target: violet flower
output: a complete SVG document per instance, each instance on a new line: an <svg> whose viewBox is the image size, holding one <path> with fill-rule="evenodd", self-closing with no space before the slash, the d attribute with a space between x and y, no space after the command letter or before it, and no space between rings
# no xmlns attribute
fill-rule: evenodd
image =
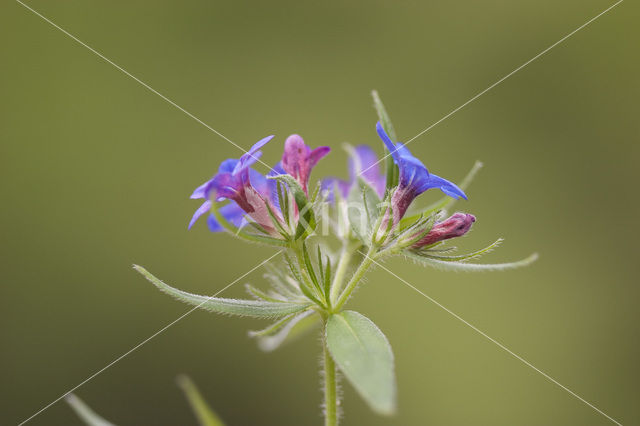
<svg viewBox="0 0 640 426"><path fill-rule="evenodd" d="M273 184L258 172L249 167L258 160L262 153L259 149L271 140L274 136L269 136L254 144L250 150L238 159L229 159L222 162L216 175L211 179L198 187L190 197L194 199L202 199L206 200L195 212L189 224L190 229L198 218L210 211L212 203L212 191L216 201L230 200L230 203L220 208L220 214L228 221L236 226L242 226L245 220L244 215L248 215L259 225L269 232L275 233L275 227L269 214L268 206L278 215L277 196L273 188ZM212 232L222 232L223 228L211 213L207 221L209 227Z"/></svg>
<svg viewBox="0 0 640 426"><path fill-rule="evenodd" d="M438 176L429 173L427 169L420 160L413 156L407 148L400 142L394 144L384 130L379 121L376 126L377 132L390 153L395 163L399 169L399 184L391 199L391 204L393 208L393 219L395 225L403 217L411 203L417 196L429 189L434 188L439 188L442 192L451 197L457 199L462 198L466 200L467 198L463 191L456 185Z"/></svg>
<svg viewBox="0 0 640 426"><path fill-rule="evenodd" d="M380 199L384 198L385 188L385 178L380 171L379 162L375 151L367 145L360 145L352 149L348 164L349 172L349 180L344 180L339 178L333 177L326 178L322 180L321 185L322 190L327 190L329 194L328 200L332 201L334 197L333 190L337 187L343 197L346 198L359 177L371 186L375 191Z"/></svg>

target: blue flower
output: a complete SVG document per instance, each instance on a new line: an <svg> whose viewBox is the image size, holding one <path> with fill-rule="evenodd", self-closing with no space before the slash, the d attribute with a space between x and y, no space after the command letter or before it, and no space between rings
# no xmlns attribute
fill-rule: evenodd
<svg viewBox="0 0 640 426"><path fill-rule="evenodd" d="M457 199L462 198L466 200L467 198L463 191L456 185L440 177L430 173L421 161L412 155L410 151L400 142L394 144L384 130L379 121L376 126L377 132L390 153L399 170L399 181L398 186L393 195L391 200L391 204L393 209L394 223L396 223L402 218L412 201L419 195L431 188L439 188L442 192L451 197Z"/></svg>
<svg viewBox="0 0 640 426"><path fill-rule="evenodd" d="M260 148L270 141L274 136L269 136L254 144L250 150L239 159L229 159L222 162L215 176L197 188L190 197L194 199L202 199L206 200L195 212L189 224L189 229L203 215L209 212L211 208L213 195L216 201L230 200L229 204L220 208L220 214L228 221L234 225L239 227L246 223L245 214L249 215L255 222L269 232L275 232L275 228L268 211L270 207L276 214L280 212L274 187L274 183L258 172L250 168L261 156ZM219 232L224 229L211 214L207 221L209 227L212 232Z"/></svg>

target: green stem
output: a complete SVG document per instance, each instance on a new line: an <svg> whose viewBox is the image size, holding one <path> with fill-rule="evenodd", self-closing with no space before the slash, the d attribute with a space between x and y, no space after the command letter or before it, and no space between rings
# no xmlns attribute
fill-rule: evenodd
<svg viewBox="0 0 640 426"><path fill-rule="evenodd" d="M345 243L341 252L331 288L330 295L330 300L332 304L337 300L346 278L346 273L356 251L360 247L359 243L357 246Z"/></svg>
<svg viewBox="0 0 640 426"><path fill-rule="evenodd" d="M327 300L326 302L326 297L324 297L320 288L316 286L311 277L310 273L307 269L302 248L300 243L295 242L290 245L291 250L294 252L298 265L299 270L302 277L305 282L300 285L306 285L309 290L314 293L315 297L321 302L325 298L324 303L321 303L322 308L326 308Z"/></svg>
<svg viewBox="0 0 640 426"><path fill-rule="evenodd" d="M345 289L342 293L334 306L333 312L338 312L346 302L350 295L373 262L373 258L377 252L379 246L372 244L358 267L349 281Z"/></svg>
<svg viewBox="0 0 640 426"><path fill-rule="evenodd" d="M324 402L325 426L337 426L338 422L338 416L337 409L338 401L336 375L336 367L328 348L325 335L323 338L324 375Z"/></svg>

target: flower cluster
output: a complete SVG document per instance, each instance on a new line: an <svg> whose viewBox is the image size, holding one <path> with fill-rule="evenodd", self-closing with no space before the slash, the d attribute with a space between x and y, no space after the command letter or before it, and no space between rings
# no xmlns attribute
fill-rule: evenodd
<svg viewBox="0 0 640 426"><path fill-rule="evenodd" d="M264 234L280 239L284 237L280 231L286 227L287 221L280 203L285 195L275 179L285 175L295 180L306 197L309 196L309 179L313 168L331 149L326 146L311 149L299 135L293 134L286 139L281 161L273 167L266 177L252 167L262 155L261 148L273 139L271 135L256 143L240 159L229 159L222 162L217 173L209 180L195 189L190 198L205 200L194 214L189 224L189 229L203 215L208 214L207 223L211 232L218 232L235 227L234 234L250 223ZM326 202L334 203L337 191L343 200L348 199L350 194L359 191L359 182L366 184L374 193L379 204L388 195L388 208L385 212L385 218L379 224L381 228L389 228L388 239L399 229L400 222L415 199L429 189L437 188L453 199L467 199L465 193L455 184L428 171L424 164L401 143L392 141L379 121L375 127L379 136L397 168L399 178L397 187L385 188L387 177L380 172L380 161L372 148L366 145L349 148L349 180L329 177L320 180L320 187ZM445 240L467 234L476 218L471 214L455 213L452 217L431 224L424 222L409 236L416 240L406 248L415 249L430 246ZM212 212L212 205L224 201L229 202ZM295 218L300 218L297 204L293 204ZM351 207L361 213L359 200ZM424 226L429 226L429 232L424 232ZM372 234L377 234L380 230L370 230Z"/></svg>
<svg viewBox="0 0 640 426"><path fill-rule="evenodd" d="M490 251L500 243L501 239L480 250L464 254L452 254L455 248L445 246L448 241L466 235L477 220L473 214L458 212L448 216L447 212L457 200L467 200L466 189L481 164L476 165L459 185L434 174L397 139L393 127L379 98L374 93L374 101L380 121L375 126L385 154L380 158L369 145L349 146L348 178L324 177L314 186L309 183L313 168L331 151L327 146L310 148L299 135L291 135L285 141L281 160L264 175L256 170L264 148L275 136L269 136L257 142L241 158L223 160L213 177L195 189L190 198L203 200L188 224L190 230L203 215L211 232L227 232L234 237L278 248L284 259L278 267L268 264L270 289L264 290L248 285L247 290L254 300L228 299L191 294L169 286L141 267L135 268L162 291L184 302L218 313L263 318L277 318L276 322L263 330L250 333L264 350L274 350L291 336L320 323L322 328L324 359L326 425L337 425L338 413L337 375L340 371L374 411L390 415L395 409L395 381L391 347L382 332L364 315L343 309L371 266L390 256L402 255L428 266L457 271L500 270L523 266L532 262L535 256L516 262L501 264L479 264L467 262ZM415 199L430 189L439 189L445 197L428 207L420 207Z"/></svg>

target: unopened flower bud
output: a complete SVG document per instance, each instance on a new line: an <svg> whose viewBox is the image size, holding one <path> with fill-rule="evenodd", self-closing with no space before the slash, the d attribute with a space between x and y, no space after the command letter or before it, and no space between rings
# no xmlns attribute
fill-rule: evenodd
<svg viewBox="0 0 640 426"><path fill-rule="evenodd" d="M474 215L462 213L456 213L444 221L435 224L428 234L422 238L411 247L415 249L431 245L440 241L462 236L468 232L476 219Z"/></svg>

